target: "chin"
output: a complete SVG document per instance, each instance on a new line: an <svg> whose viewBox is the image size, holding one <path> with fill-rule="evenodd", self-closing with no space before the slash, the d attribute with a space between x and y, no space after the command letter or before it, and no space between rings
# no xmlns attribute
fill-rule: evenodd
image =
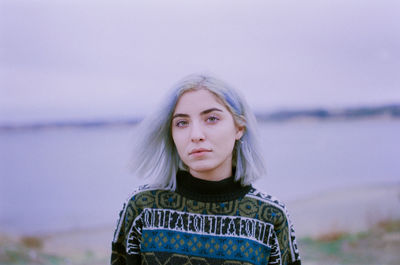
<svg viewBox="0 0 400 265"><path fill-rule="evenodd" d="M189 164L188 167L192 170L199 172L205 172L210 171L216 168L216 166L208 163L192 163L194 164Z"/></svg>

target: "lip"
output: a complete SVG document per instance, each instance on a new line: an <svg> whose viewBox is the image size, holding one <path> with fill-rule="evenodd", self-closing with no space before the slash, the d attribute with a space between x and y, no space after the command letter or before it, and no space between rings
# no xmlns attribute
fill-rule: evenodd
<svg viewBox="0 0 400 265"><path fill-rule="evenodd" d="M212 152L211 151L210 149L200 148L198 149L194 149L190 151L189 155L194 155L196 156L204 154L208 152Z"/></svg>

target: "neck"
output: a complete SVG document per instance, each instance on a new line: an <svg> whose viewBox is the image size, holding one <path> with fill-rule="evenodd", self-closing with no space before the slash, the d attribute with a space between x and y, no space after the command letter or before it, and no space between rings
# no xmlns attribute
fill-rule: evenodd
<svg viewBox="0 0 400 265"><path fill-rule="evenodd" d="M225 179L218 181L209 181L205 180L195 177L186 171L178 171L176 176L177 182L177 187L176 191L183 196L191 200L206 202L224 202L236 199L242 197L252 188L250 185L246 186L242 186L240 182L234 181L234 177L229 177ZM235 174L235 169L233 168L231 173Z"/></svg>
<svg viewBox="0 0 400 265"><path fill-rule="evenodd" d="M230 160L230 163L223 163L227 165L223 165L212 170L206 171L201 171L199 170L197 171L193 169L189 169L190 174L194 177L204 180L211 181L219 181L227 178L231 176L232 176L232 164Z"/></svg>

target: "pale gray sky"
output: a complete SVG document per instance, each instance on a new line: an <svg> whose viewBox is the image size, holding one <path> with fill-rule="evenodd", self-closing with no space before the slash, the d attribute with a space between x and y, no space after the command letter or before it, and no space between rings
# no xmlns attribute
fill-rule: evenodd
<svg viewBox="0 0 400 265"><path fill-rule="evenodd" d="M317 107L321 106L332 107L400 102L400 0L252 0L241 1L227 0L136 1L132 0L101 1L33 0L0 0L0 122L41 121L65 119L105 118L138 116L150 111L160 101L165 90L185 75L195 72L211 72L241 90L254 110L273 110L281 108Z"/></svg>

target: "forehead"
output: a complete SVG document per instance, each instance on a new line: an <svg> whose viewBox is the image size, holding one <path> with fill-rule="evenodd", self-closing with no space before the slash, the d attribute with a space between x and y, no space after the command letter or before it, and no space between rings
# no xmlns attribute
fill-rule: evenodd
<svg viewBox="0 0 400 265"><path fill-rule="evenodd" d="M196 90L191 90L183 93L178 100L175 108L174 113L181 112L194 111L198 110L200 111L211 108L216 107L221 108L219 109L227 110L222 100L213 93L206 89L200 89Z"/></svg>

